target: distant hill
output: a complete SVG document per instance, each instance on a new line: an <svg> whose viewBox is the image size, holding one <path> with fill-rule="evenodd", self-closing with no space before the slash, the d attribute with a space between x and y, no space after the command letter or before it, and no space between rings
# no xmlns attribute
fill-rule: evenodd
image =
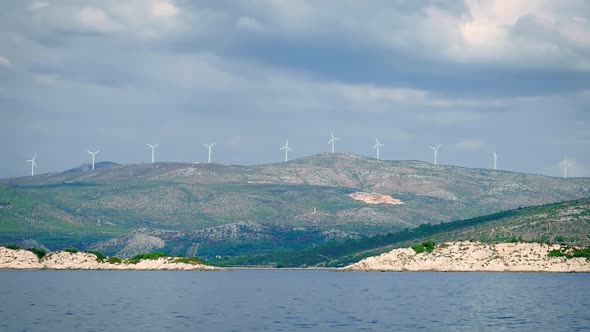
<svg viewBox="0 0 590 332"><path fill-rule="evenodd" d="M217 164L165 163L126 165L109 163L92 171L82 167L64 172L0 180L0 243L32 239L51 249L60 249L68 245L83 248L100 247L113 253L140 251L143 239L148 242L147 248L160 248L177 253L189 252L209 256L267 252L279 248L294 249L321 244L327 241L361 237L399 231L427 223L434 224L478 216L515 208L569 200L590 196L590 178L565 179L506 171L438 165L417 161L385 161L348 154L322 154L287 162L255 166L226 166ZM354 192L373 192L390 196L403 204L369 204L351 197ZM125 244L125 239L132 239L132 245Z"/></svg>
<svg viewBox="0 0 590 332"><path fill-rule="evenodd" d="M92 164L90 163L86 163L77 167L64 171L64 173L75 173L83 171L88 171L92 169ZM103 161L105 162L99 162L95 163L95 170L119 165L119 164L113 162L107 161Z"/></svg>

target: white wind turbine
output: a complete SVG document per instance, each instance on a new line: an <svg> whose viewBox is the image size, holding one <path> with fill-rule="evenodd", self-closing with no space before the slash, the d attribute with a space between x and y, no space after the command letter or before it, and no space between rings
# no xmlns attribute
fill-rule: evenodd
<svg viewBox="0 0 590 332"><path fill-rule="evenodd" d="M335 141L337 141L341 139L337 138L333 135L333 131L330 131L331 135L331 138L329 142L327 143L332 145L332 153L336 152L335 151Z"/></svg>
<svg viewBox="0 0 590 332"><path fill-rule="evenodd" d="M155 148L156 148L160 145L158 144L153 145L147 144L151 149L151 162L153 165L154 161L154 154Z"/></svg>
<svg viewBox="0 0 590 332"><path fill-rule="evenodd" d="M210 144L209 145L205 144L202 145L206 147L208 148L208 163L211 163L212 148L215 144L214 142Z"/></svg>
<svg viewBox="0 0 590 332"><path fill-rule="evenodd" d="M95 159L96 153L97 155L100 151L101 150L94 151L96 152L90 152L92 151L88 150L88 153L92 155L92 170L96 169L95 168Z"/></svg>
<svg viewBox="0 0 590 332"><path fill-rule="evenodd" d="M560 166L563 166L564 168L564 178L567 179L567 167L570 166L570 165L567 159L567 155L564 160L561 162Z"/></svg>
<svg viewBox="0 0 590 332"><path fill-rule="evenodd" d="M36 153L33 158L29 160L26 160L26 162L31 162L31 176L34 176L34 168L37 167L37 164L35 163Z"/></svg>
<svg viewBox="0 0 590 332"><path fill-rule="evenodd" d="M377 159L380 160L380 147L385 145L383 144L381 144L378 140L376 137L376 144L373 148L374 151L376 148Z"/></svg>
<svg viewBox="0 0 590 332"><path fill-rule="evenodd" d="M497 153L495 152L493 152L494 164L494 170L497 170Z"/></svg>
<svg viewBox="0 0 590 332"><path fill-rule="evenodd" d="M436 147L434 147L430 146L429 148L433 150L434 150L434 165L437 165L437 158L438 150L441 146L440 144Z"/></svg>
<svg viewBox="0 0 590 332"><path fill-rule="evenodd" d="M285 150L285 162L288 161L288 152L293 150L288 146L289 143L287 138L285 146L283 146L283 147L279 149L281 150Z"/></svg>

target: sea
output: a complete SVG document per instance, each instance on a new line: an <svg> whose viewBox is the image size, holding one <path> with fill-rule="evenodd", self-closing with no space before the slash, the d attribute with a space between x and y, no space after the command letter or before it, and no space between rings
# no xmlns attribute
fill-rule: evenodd
<svg viewBox="0 0 590 332"><path fill-rule="evenodd" d="M219 272L146 271L0 271L0 331L333 331L590 331L590 274L530 273L421 273L338 272L327 270L236 270Z"/></svg>

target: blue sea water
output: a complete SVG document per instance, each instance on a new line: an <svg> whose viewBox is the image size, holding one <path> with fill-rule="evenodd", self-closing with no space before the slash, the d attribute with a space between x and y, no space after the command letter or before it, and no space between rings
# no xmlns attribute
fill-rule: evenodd
<svg viewBox="0 0 590 332"><path fill-rule="evenodd" d="M0 271L0 331L313 331L505 331L590 331L590 274L484 273L347 273L317 270L238 270L226 272L102 271Z"/></svg>

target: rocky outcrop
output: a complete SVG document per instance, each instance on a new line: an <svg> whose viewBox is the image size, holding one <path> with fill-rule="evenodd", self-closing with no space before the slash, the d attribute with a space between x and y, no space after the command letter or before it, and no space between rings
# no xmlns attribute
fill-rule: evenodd
<svg viewBox="0 0 590 332"><path fill-rule="evenodd" d="M40 259L33 253L27 250L20 249L16 250L0 247L0 269L41 269L64 270L197 270L201 271L208 270L217 270L218 268L192 262L179 262L180 259L176 257L163 257L156 259L147 259L134 263L127 261L123 261L120 263L110 263L107 261L98 261L95 254L81 252L73 253L62 251L50 253Z"/></svg>
<svg viewBox="0 0 590 332"><path fill-rule="evenodd" d="M39 258L32 252L27 250L21 250L23 249L16 250L0 247L0 269L40 269L44 266L39 262Z"/></svg>
<svg viewBox="0 0 590 332"><path fill-rule="evenodd" d="M437 245L431 253L425 252L418 254L411 248L395 249L379 256L369 257L342 269L346 270L369 271L436 271L447 272L456 271L507 272L590 272L590 260L586 258L549 257L549 252L556 249L564 251L569 250L558 244L550 245L535 243L501 243L497 244L474 242L450 242Z"/></svg>

